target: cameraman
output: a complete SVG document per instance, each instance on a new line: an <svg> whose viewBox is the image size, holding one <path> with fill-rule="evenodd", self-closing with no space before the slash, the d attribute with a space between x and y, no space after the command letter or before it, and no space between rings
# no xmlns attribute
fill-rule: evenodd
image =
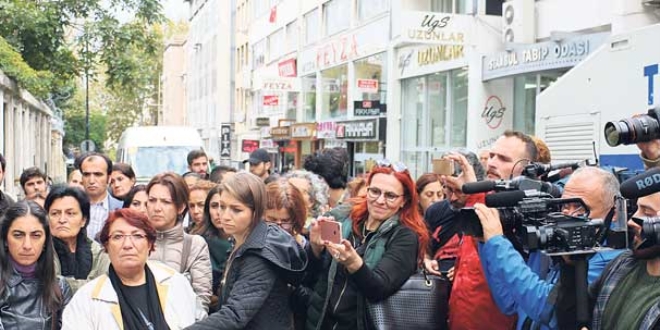
<svg viewBox="0 0 660 330"><path fill-rule="evenodd" d="M627 225L634 235L632 251L626 251L609 263L599 278L589 287L589 295L593 309L591 329L657 329L660 321L660 255L660 243L642 237L641 224L649 218L660 216L660 192L638 198L638 209ZM569 303L575 298L570 293L575 291L572 279L565 280L562 276L562 293L569 293L560 295L559 303ZM567 323L574 322L574 315L558 315L567 318ZM562 270L569 274L574 270L570 267Z"/></svg>
<svg viewBox="0 0 660 330"><path fill-rule="evenodd" d="M498 211L479 203L475 208L482 224L484 235L484 242L480 247L480 256L492 295L501 311L506 314L518 313L518 329L538 328L547 329L558 329L563 328L557 321L555 311L554 292L559 275L559 263L555 262L545 276L533 271L509 241L504 237ZM599 168L588 167L579 169L569 178L561 198L581 198L590 210L590 217L603 219L614 216L614 201L619 192L619 183L614 175ZM621 250L613 250L598 253L589 259L588 282L594 281L607 263L618 255ZM564 205L562 213L575 216L584 215L585 211L580 205Z"/></svg>

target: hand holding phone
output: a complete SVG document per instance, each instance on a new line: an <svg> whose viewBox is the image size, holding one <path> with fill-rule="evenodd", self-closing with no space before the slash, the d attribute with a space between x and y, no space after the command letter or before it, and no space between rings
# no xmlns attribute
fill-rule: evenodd
<svg viewBox="0 0 660 330"><path fill-rule="evenodd" d="M325 219L318 222L320 228L321 236L321 240L328 241L335 244L340 244L342 237L342 228L341 223L336 221L330 220L325 220Z"/></svg>
<svg viewBox="0 0 660 330"><path fill-rule="evenodd" d="M455 165L453 160L449 159L441 158L443 159L433 159L433 173L440 175L445 175L450 176L454 174L455 170Z"/></svg>

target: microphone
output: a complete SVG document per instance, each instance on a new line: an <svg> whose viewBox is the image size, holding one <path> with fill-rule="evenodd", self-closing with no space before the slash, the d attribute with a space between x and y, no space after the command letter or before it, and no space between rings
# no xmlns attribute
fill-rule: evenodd
<svg viewBox="0 0 660 330"><path fill-rule="evenodd" d="M462 188L462 192L466 194L474 194L478 193L487 192L496 189L496 181L488 180L483 180L485 181L480 181L469 183L463 184Z"/></svg>
<svg viewBox="0 0 660 330"><path fill-rule="evenodd" d="M552 171L561 169L570 168L574 170L580 166L580 162L574 162L553 164L549 164L537 163L533 162L525 166L521 174L528 177L533 177L535 178L539 176L544 175Z"/></svg>
<svg viewBox="0 0 660 330"><path fill-rule="evenodd" d="M654 168L643 173L628 179L621 184L620 191L623 197L629 199L635 199L649 195L660 191L660 168Z"/></svg>
<svg viewBox="0 0 660 330"><path fill-rule="evenodd" d="M485 198L485 206L493 208L499 208L512 207L517 206L519 202L523 200L527 195L525 191L517 190L512 191L508 191L487 195Z"/></svg>

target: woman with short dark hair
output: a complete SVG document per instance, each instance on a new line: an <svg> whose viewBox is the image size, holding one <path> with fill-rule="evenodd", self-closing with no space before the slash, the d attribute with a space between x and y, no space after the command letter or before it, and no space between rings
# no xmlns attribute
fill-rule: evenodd
<svg viewBox="0 0 660 330"><path fill-rule="evenodd" d="M100 239L112 262L108 273L88 283L78 291L63 313L63 329L118 329L142 330L181 329L193 323L196 317L204 315L202 308L196 300L196 296L186 278L174 270L160 263L147 261L149 254L153 252L156 239L156 231L149 223L145 215L132 209L120 209L111 213L100 233Z"/></svg>
<svg viewBox="0 0 660 330"><path fill-rule="evenodd" d="M1 243L4 248L0 248L0 329L60 329L62 311L71 298L71 289L64 279L56 277L54 263L54 250L46 213L37 203L30 201L21 201L6 208L0 220Z"/></svg>
<svg viewBox="0 0 660 330"><path fill-rule="evenodd" d="M86 228L90 214L90 204L89 199L83 191L76 187L57 185L52 188L45 201L45 208L48 213L50 227L53 237L53 242L56 253L54 257L55 261L55 268L58 275L64 276L74 292L80 287L89 281L107 272L110 262L109 258L100 245L87 237Z"/></svg>

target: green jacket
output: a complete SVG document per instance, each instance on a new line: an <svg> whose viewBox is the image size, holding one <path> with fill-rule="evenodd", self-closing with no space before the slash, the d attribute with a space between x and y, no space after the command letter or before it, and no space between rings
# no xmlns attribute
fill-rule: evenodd
<svg viewBox="0 0 660 330"><path fill-rule="evenodd" d="M109 257L100 244L95 241L89 240L91 242L92 260L92 267L87 279L76 279L72 277L64 277L74 294L77 290L88 282L102 275L107 273L110 265L110 261ZM61 265L57 253L54 254L55 270L57 275L61 275Z"/></svg>
<svg viewBox="0 0 660 330"><path fill-rule="evenodd" d="M321 261L324 265L323 270L328 269L327 277L320 275L314 287L314 291L311 295L310 302L307 312L306 330L320 330L329 304L330 293L333 287L337 271L338 263L324 251L321 257ZM384 254L386 245L393 232L399 225L399 216L395 215L383 223L369 241L363 259L364 263L371 269L374 269ZM350 217L350 208L340 207L334 209L328 215L333 216L342 223L342 237L349 240L356 239L352 232L352 220ZM366 329L364 322L366 319L366 299L358 291L358 300L357 309L358 330ZM326 267L329 259L329 269ZM326 274L322 270L320 274Z"/></svg>

